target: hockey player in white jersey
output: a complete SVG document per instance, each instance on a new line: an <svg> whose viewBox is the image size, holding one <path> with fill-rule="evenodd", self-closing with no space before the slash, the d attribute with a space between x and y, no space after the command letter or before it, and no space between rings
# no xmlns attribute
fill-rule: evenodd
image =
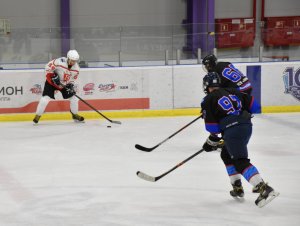
<svg viewBox="0 0 300 226"><path fill-rule="evenodd" d="M46 76L46 80L42 96L37 107L36 114L33 120L34 123L38 123L48 104L51 99L55 99L54 95L56 90L60 91L64 99L68 99L70 102L70 110L73 120L83 122L85 117L78 115L78 99L75 95L76 93L74 89L74 83L78 77L80 68L78 64L79 58L79 53L75 50L69 50L66 57L57 58L51 61L47 64L45 68Z"/></svg>

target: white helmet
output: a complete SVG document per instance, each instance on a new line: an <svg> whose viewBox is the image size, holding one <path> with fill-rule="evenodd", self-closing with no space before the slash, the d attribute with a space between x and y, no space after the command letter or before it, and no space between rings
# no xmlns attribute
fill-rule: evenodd
<svg viewBox="0 0 300 226"><path fill-rule="evenodd" d="M75 50L69 50L67 54L67 58L74 61L78 61L79 59L79 55L77 51Z"/></svg>

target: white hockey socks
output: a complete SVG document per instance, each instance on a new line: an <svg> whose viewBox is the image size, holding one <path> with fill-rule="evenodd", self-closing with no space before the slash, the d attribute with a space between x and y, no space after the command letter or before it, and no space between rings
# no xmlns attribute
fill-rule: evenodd
<svg viewBox="0 0 300 226"><path fill-rule="evenodd" d="M75 96L73 96L69 98L70 102L70 109L73 114L77 114L78 112L78 103L79 99Z"/></svg>
<svg viewBox="0 0 300 226"><path fill-rule="evenodd" d="M241 174L237 174L229 176L231 184L235 184L235 181L240 180L241 180Z"/></svg>
<svg viewBox="0 0 300 226"><path fill-rule="evenodd" d="M257 174L253 176L252 176L250 180L249 181L250 184L254 187L256 187L259 183L263 182L263 180L260 175L261 174Z"/></svg>
<svg viewBox="0 0 300 226"><path fill-rule="evenodd" d="M49 96L42 96L37 107L36 114L37 115L41 116L44 112L46 107L51 99Z"/></svg>

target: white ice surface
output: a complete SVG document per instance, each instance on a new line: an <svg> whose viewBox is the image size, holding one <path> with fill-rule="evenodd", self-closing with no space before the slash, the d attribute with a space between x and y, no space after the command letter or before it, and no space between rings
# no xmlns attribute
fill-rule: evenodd
<svg viewBox="0 0 300 226"><path fill-rule="evenodd" d="M136 171L140 170L154 176L160 175L200 149L208 134L204 129L203 121L199 120L172 138L150 153L142 152L134 148L135 143L151 148L197 117L150 118L144 119L121 119L122 125L112 124L112 128L105 128L109 123L104 120L90 120L83 124L77 124L71 121L41 121L36 127L29 122L0 123L0 226L178 226L282 226L300 226L300 113L289 114L275 114L255 115L253 133L249 145L249 154L253 164L258 168L262 176L281 195L262 209L253 204L258 195L251 193L251 186L244 179L245 201L239 202L231 198L229 194L231 187L228 177L218 152L201 154L155 183L142 180L136 176Z"/></svg>

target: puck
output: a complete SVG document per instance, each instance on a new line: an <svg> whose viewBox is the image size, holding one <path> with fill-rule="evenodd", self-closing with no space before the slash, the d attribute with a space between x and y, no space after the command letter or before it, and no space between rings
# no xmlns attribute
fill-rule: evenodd
<svg viewBox="0 0 300 226"><path fill-rule="evenodd" d="M111 128L111 126L107 126L107 128Z"/></svg>

